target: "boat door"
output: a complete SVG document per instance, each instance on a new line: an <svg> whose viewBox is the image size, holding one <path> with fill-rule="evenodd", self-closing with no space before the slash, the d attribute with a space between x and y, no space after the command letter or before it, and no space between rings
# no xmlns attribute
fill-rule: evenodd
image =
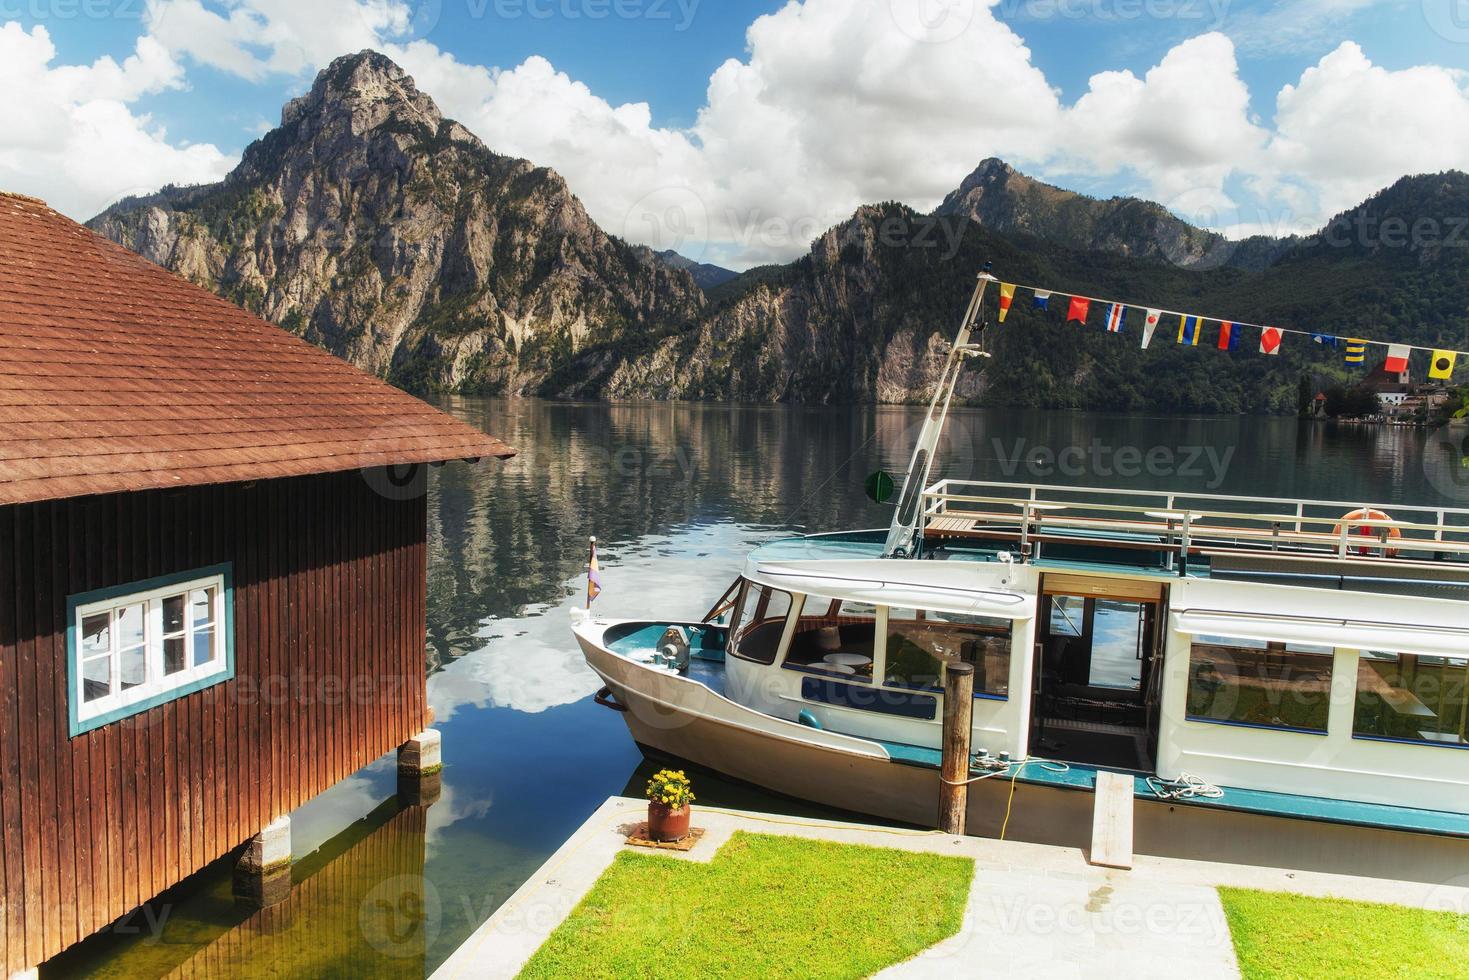
<svg viewBox="0 0 1469 980"><path fill-rule="evenodd" d="M1152 773L1157 749L1157 727L1154 721L1161 690L1161 584L1066 575L1046 575L1042 584L1042 599L1035 657L1030 752L1031 756Z"/></svg>

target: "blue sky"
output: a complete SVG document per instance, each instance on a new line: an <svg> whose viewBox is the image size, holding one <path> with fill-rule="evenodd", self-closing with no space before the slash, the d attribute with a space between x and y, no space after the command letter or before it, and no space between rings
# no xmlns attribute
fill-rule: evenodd
<svg viewBox="0 0 1469 980"><path fill-rule="evenodd" d="M75 216L163 181L216 179L332 56L372 45L413 72L422 88L493 147L558 168L608 230L739 266L798 254L819 231L864 202L891 196L928 209L985 155L1001 155L1029 173L1093 194L1131 193L1160 200L1187 218L1236 234L1307 229L1406 172L1469 165L1469 0L819 0L725 3L703 0L0 0L0 77L40 106L0 126L0 186L47 197ZM658 226L674 213L697 215L687 231Z"/></svg>

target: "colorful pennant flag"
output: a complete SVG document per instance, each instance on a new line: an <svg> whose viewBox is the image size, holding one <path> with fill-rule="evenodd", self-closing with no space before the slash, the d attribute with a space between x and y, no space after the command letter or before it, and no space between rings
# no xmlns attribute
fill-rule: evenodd
<svg viewBox="0 0 1469 980"><path fill-rule="evenodd" d="M1366 358L1367 342L1359 339L1346 339L1345 346L1344 362L1348 364L1365 364Z"/></svg>
<svg viewBox="0 0 1469 980"><path fill-rule="evenodd" d="M1259 348L1260 354L1271 355L1279 355L1283 341L1283 333L1279 328L1267 327L1262 330Z"/></svg>
<svg viewBox="0 0 1469 980"><path fill-rule="evenodd" d="M1320 333L1312 333L1312 339L1316 344L1335 349L1338 342L1336 336Z"/></svg>
<svg viewBox="0 0 1469 980"><path fill-rule="evenodd" d="M1390 345L1384 368L1389 374L1402 374L1408 372L1411 347L1404 345Z"/></svg>
<svg viewBox="0 0 1469 980"><path fill-rule="evenodd" d="M1195 316L1181 315L1178 334L1178 344L1198 346L1201 330L1200 318Z"/></svg>
<svg viewBox="0 0 1469 980"><path fill-rule="evenodd" d="M1033 309L1038 310L1048 310L1049 301L1052 295L1051 291L1041 290L1035 290L1033 300Z"/></svg>
<svg viewBox="0 0 1469 980"><path fill-rule="evenodd" d="M1147 309L1141 344L1142 349L1148 349L1161 318L1161 311L1156 309Z"/></svg>
<svg viewBox="0 0 1469 980"><path fill-rule="evenodd" d="M1109 306L1106 321L1106 331L1116 333L1120 333L1125 325L1126 309L1124 305L1119 303L1114 303Z"/></svg>
<svg viewBox="0 0 1469 980"><path fill-rule="evenodd" d="M1451 379L1457 360L1457 352L1441 350L1435 350L1432 356L1428 378L1435 380L1447 380Z"/></svg>
<svg viewBox="0 0 1469 980"><path fill-rule="evenodd" d="M1016 287L1014 284L1001 283L999 291L999 307L998 322L1003 323L1007 315L1011 308Z"/></svg>
<svg viewBox="0 0 1469 980"><path fill-rule="evenodd" d="M597 553L596 538L592 537L590 541L590 554L587 575L587 608L590 609L592 603L600 594L602 590L598 557Z"/></svg>
<svg viewBox="0 0 1469 980"><path fill-rule="evenodd" d="M1071 297L1067 318L1067 322L1075 321L1085 324L1088 315L1090 300L1083 297Z"/></svg>
<svg viewBox="0 0 1469 980"><path fill-rule="evenodd" d="M1220 321L1220 331L1217 345L1219 350L1230 351L1236 350L1239 345L1240 328L1229 321Z"/></svg>

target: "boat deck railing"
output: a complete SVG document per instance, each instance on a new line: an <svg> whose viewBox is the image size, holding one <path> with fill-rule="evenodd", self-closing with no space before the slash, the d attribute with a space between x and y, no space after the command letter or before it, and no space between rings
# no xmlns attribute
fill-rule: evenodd
<svg viewBox="0 0 1469 980"><path fill-rule="evenodd" d="M980 540L1015 544L1022 556L1032 556L1047 543L1086 544L1167 554L1170 567L1178 557L1186 568L1189 559L1239 555L1393 563L1431 563L1441 568L1445 563L1469 568L1469 509L1370 503L1070 487L943 479L923 493L920 529L925 540Z"/></svg>

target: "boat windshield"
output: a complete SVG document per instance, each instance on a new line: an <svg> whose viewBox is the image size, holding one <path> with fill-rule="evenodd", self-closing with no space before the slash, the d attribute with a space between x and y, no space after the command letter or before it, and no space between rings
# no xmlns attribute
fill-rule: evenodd
<svg viewBox="0 0 1469 980"><path fill-rule="evenodd" d="M743 596L731 635L735 638L730 650L732 656L764 665L774 663L783 629L791 607L792 594L757 583L746 581Z"/></svg>

